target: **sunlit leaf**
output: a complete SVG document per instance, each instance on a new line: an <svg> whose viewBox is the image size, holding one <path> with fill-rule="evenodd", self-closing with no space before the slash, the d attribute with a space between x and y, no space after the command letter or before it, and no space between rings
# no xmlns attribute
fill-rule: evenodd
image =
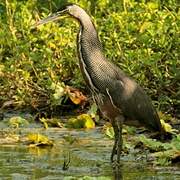
<svg viewBox="0 0 180 180"><path fill-rule="evenodd" d="M48 145L46 146L52 146L53 144L53 142L52 141L48 139L49 138L45 136L40 134L37 134L33 133L35 134L31 133L33 134L28 134L28 136L27 137L30 143L30 146L39 146L46 145L44 146Z"/></svg>
<svg viewBox="0 0 180 180"><path fill-rule="evenodd" d="M84 103L87 99L86 96L83 95L83 93L76 89L71 87L67 86L66 91L67 92L69 97L74 104L80 104Z"/></svg>
<svg viewBox="0 0 180 180"><path fill-rule="evenodd" d="M84 122L84 128L94 128L95 126L95 124L92 118L87 114L82 114L80 115L76 118L80 121Z"/></svg>
<svg viewBox="0 0 180 180"><path fill-rule="evenodd" d="M48 124L45 118L40 118L40 120L44 125L45 129L47 129L48 128Z"/></svg>
<svg viewBox="0 0 180 180"><path fill-rule="evenodd" d="M80 115L75 118L70 118L67 124L68 127L71 128L93 128L95 127L95 123L91 117L89 116L91 115L86 114L82 114Z"/></svg>
<svg viewBox="0 0 180 180"><path fill-rule="evenodd" d="M110 126L105 129L105 134L109 137L113 139L114 137L114 130L112 126Z"/></svg>
<svg viewBox="0 0 180 180"><path fill-rule="evenodd" d="M161 124L163 128L166 132L173 133L177 132L177 130L172 128L172 126L170 124L166 123L165 122L165 121L161 119L160 122L161 120Z"/></svg>
<svg viewBox="0 0 180 180"><path fill-rule="evenodd" d="M154 10L152 9L158 9L158 3L156 2L148 2L147 5L149 8L150 9Z"/></svg>

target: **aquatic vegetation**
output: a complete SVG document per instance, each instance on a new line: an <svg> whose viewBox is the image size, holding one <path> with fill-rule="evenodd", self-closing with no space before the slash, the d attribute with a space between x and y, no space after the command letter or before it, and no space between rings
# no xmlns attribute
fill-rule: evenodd
<svg viewBox="0 0 180 180"><path fill-rule="evenodd" d="M95 128L95 123L89 114L81 114L74 118L70 118L67 123L67 127L70 128L78 128L76 129L81 128Z"/></svg>
<svg viewBox="0 0 180 180"><path fill-rule="evenodd" d="M30 147L39 146L53 146L53 142L50 140L49 139L49 138L44 135L37 133L38 134L34 133L30 133L32 134L28 134L27 136L29 144Z"/></svg>

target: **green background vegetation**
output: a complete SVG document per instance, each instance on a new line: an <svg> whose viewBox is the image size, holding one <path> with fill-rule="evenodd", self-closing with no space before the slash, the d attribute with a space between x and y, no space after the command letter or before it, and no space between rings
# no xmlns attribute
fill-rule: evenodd
<svg viewBox="0 0 180 180"><path fill-rule="evenodd" d="M51 1L37 0L2 0L0 3L0 98L0 106L4 106L5 102L11 102L14 106L19 108L28 107L39 109L52 106L54 107L64 104L65 95L59 90L67 85L79 88L83 91L87 89L82 77L78 65L78 61L76 49L76 35L79 28L77 22L72 19L62 19L57 23L51 23L41 26L36 29L30 29L34 23L55 11L66 1L58 0ZM169 113L173 116L178 117L180 100L180 63L179 52L180 42L179 38L180 16L178 1L174 0L161 1L159 0L136 0L113 1L108 0L96 1L93 0L89 1L81 0L71 2L80 4L91 16L96 26L104 48L104 52L107 58L112 61L144 87L153 100L158 110Z"/></svg>

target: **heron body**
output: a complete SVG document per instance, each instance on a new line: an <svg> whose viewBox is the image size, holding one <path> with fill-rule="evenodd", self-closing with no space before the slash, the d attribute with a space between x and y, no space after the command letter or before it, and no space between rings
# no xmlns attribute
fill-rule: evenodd
<svg viewBox="0 0 180 180"><path fill-rule="evenodd" d="M122 125L124 124L136 126L144 126L148 129L155 131L163 132L159 117L156 111L153 107L150 99L145 93L141 87L132 79L128 76L114 64L107 60L103 53L102 45L100 41L95 27L89 15L80 7L74 4L66 6L62 8L56 13L37 23L36 26L42 24L58 19L58 17L65 13L78 20L80 25L80 29L77 40L77 46L79 57L79 62L81 71L85 81L91 92L103 115L110 120L114 129L115 135L115 141L112 152L111 156L111 160L114 161L114 156L117 152L117 162L121 161L120 160L120 156L122 149Z"/></svg>

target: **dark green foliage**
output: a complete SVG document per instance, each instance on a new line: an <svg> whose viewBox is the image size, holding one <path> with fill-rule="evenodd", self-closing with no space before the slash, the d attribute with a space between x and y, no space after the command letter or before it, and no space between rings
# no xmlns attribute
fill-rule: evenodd
<svg viewBox="0 0 180 180"><path fill-rule="evenodd" d="M35 22L51 13L68 1L63 0L49 1L39 1L35 0L31 1L3 0L0 4L0 105L7 101L12 100L17 105L21 107L25 105L37 108L44 106L50 106L54 100L52 95L55 93L51 88L52 84L63 83L84 89L85 85L79 70L76 49L76 36L79 26L71 19L62 19L57 23L50 23L33 30L30 28ZM86 1L82 0L77 2L89 12L89 14L93 14L92 18L95 23L104 47L104 51L107 57L115 63L122 69L138 81L147 91L156 104L159 110L171 112L173 116L178 115L180 100L177 98L180 97L180 79L179 42L179 30L180 24L178 4L175 0L163 1L134 1L121 1L122 3L104 0L102 1ZM75 3L78 1L70 1Z"/></svg>

